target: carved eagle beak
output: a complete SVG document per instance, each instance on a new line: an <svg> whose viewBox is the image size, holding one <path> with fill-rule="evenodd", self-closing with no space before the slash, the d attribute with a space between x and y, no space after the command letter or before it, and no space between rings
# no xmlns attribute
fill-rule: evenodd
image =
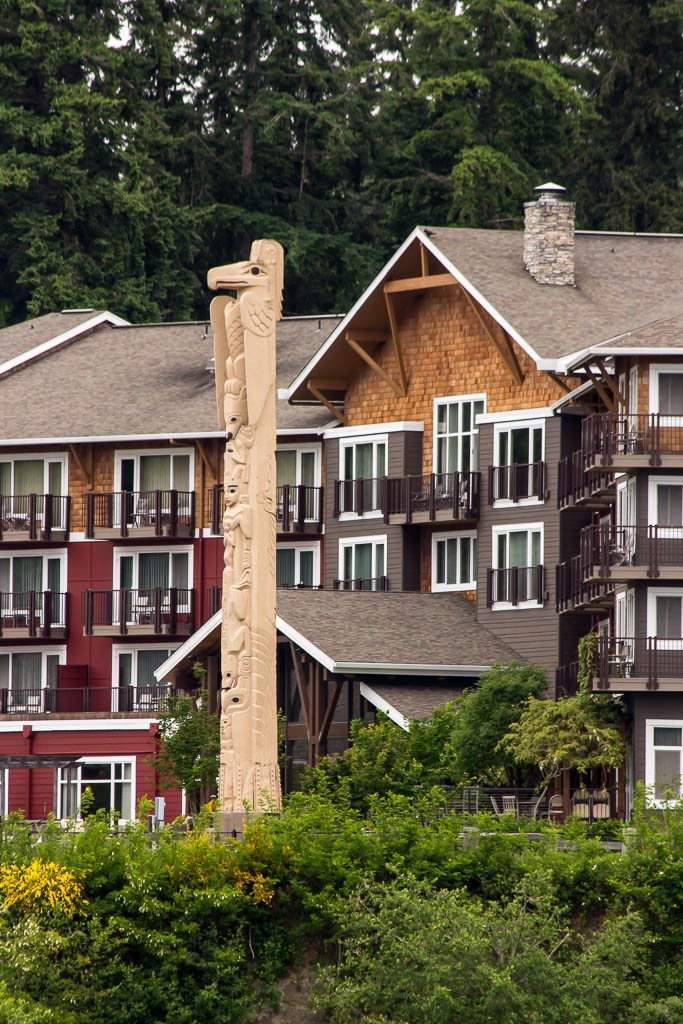
<svg viewBox="0 0 683 1024"><path fill-rule="evenodd" d="M235 263L213 268L207 273L207 282L210 290L226 289L239 291L248 288L264 284L267 278L267 273L264 267L251 261L242 261Z"/></svg>

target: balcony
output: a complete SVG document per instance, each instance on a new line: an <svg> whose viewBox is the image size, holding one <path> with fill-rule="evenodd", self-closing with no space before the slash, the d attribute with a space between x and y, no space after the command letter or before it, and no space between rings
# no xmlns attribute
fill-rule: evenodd
<svg viewBox="0 0 683 1024"><path fill-rule="evenodd" d="M682 638L644 637L617 638L601 636L598 649L597 670L593 682L593 690L611 690L617 692L656 690L683 692L683 642Z"/></svg>
<svg viewBox="0 0 683 1024"><path fill-rule="evenodd" d="M587 578L625 582L649 579L669 580L678 581L683 575L683 526L616 526L610 523L598 525L586 527L581 531L581 548L584 572Z"/></svg>
<svg viewBox="0 0 683 1024"><path fill-rule="evenodd" d="M68 635L67 608L67 593L30 591L23 593L0 593L0 639L30 639L34 638L63 639Z"/></svg>
<svg viewBox="0 0 683 1024"><path fill-rule="evenodd" d="M372 578L340 579L333 580L333 590L338 591L389 591L389 578L386 576Z"/></svg>
<svg viewBox="0 0 683 1024"><path fill-rule="evenodd" d="M556 566L556 609L558 613L570 611L596 614L613 606L614 596L614 587L612 583L587 578L586 569L580 554L567 561Z"/></svg>
<svg viewBox="0 0 683 1024"><path fill-rule="evenodd" d="M581 506L590 509L601 510L607 508L612 504L615 493L614 473L604 471L586 473L586 459L583 452L578 450L558 462L557 504L560 509L573 505Z"/></svg>
<svg viewBox="0 0 683 1024"><path fill-rule="evenodd" d="M5 716L78 715L87 713L102 714L132 713L153 714L162 710L171 693L170 684L157 684L148 686L104 687L79 687L0 689L0 715Z"/></svg>
<svg viewBox="0 0 683 1024"><path fill-rule="evenodd" d="M49 541L66 542L69 533L71 500L69 496L43 494L0 496L0 542L7 545L32 541Z"/></svg>
<svg viewBox="0 0 683 1024"><path fill-rule="evenodd" d="M603 469L619 472L646 467L683 468L683 416L664 414L598 414L588 417L582 424L582 449L587 469Z"/></svg>
<svg viewBox="0 0 683 1024"><path fill-rule="evenodd" d="M195 610L194 589L187 589L158 587L148 589L88 590L83 593L83 619L85 636L188 636L194 631Z"/></svg>
<svg viewBox="0 0 683 1024"><path fill-rule="evenodd" d="M470 526L479 516L480 473L450 473L357 479L335 481L333 515L337 518L346 513L361 516L372 512L382 516L385 523L467 522Z"/></svg>
<svg viewBox="0 0 683 1024"><path fill-rule="evenodd" d="M531 464L517 464L488 467L489 495L489 504L499 501L507 501L516 502L532 499L543 501L545 497L545 465L542 460Z"/></svg>
<svg viewBox="0 0 683 1024"><path fill-rule="evenodd" d="M487 588L486 595L487 607L491 608L495 605L504 604L516 607L522 605L526 606L543 605L545 601L544 586L544 565L538 565L533 567L487 568L486 584Z"/></svg>
<svg viewBox="0 0 683 1024"><path fill-rule="evenodd" d="M86 537L98 539L161 537L193 537L195 528L195 493L190 491L157 490L153 491L88 492L85 496L86 504Z"/></svg>
<svg viewBox="0 0 683 1024"><path fill-rule="evenodd" d="M277 486L276 499L276 514L277 532L291 534L321 533L323 525L323 487L290 484ZM224 505L223 484L211 487L208 497L208 518L211 524L211 534L221 536L223 532L223 511Z"/></svg>

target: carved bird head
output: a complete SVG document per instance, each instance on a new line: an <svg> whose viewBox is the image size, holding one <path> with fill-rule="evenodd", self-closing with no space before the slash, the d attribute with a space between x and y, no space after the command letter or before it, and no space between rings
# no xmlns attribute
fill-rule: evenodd
<svg viewBox="0 0 683 1024"><path fill-rule="evenodd" d="M221 289L235 290L239 293L249 289L257 288L266 289L270 298L280 307L283 282L283 248L278 242L270 239L262 239L252 243L249 260L212 268L207 274L208 289L215 290Z"/></svg>

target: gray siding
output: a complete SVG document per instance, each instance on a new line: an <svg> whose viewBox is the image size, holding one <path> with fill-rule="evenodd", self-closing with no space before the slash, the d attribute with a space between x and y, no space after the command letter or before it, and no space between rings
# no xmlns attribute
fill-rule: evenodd
<svg viewBox="0 0 683 1024"><path fill-rule="evenodd" d="M645 781L646 731L646 720L651 719L674 720L679 721L683 720L683 694L667 693L645 693L631 695L629 702L632 712L632 733L631 742L633 754L634 781Z"/></svg>

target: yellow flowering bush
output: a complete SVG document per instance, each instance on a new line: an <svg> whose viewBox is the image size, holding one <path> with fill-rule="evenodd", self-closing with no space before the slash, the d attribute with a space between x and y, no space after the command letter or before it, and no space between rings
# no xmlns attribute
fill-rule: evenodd
<svg viewBox="0 0 683 1024"><path fill-rule="evenodd" d="M271 882L260 872L253 872L236 869L235 874L235 886L239 892L255 905L263 904L268 905L272 902L275 892Z"/></svg>
<svg viewBox="0 0 683 1024"><path fill-rule="evenodd" d="M58 909L71 917L76 913L85 914L84 908L88 902L83 896L83 887L73 872L53 861L35 860L27 865L4 864L0 866L0 894L6 908L14 909L25 916L47 913Z"/></svg>

